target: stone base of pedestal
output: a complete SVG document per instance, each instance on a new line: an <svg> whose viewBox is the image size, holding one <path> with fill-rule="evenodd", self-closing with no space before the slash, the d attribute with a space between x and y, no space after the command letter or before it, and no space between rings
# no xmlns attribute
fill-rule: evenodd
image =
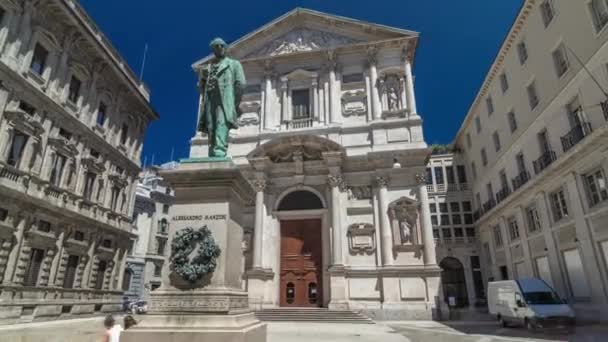
<svg viewBox="0 0 608 342"><path fill-rule="evenodd" d="M125 331L121 335L121 342L187 342L202 341L225 342L266 342L266 325L255 318L253 312L234 315L148 315L135 327Z"/></svg>

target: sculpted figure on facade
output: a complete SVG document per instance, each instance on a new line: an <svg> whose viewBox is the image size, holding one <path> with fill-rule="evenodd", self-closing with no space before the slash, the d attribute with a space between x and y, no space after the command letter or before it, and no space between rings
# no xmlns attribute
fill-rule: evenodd
<svg viewBox="0 0 608 342"><path fill-rule="evenodd" d="M208 135L209 139L209 157L226 157L228 146L228 137L230 129L238 128L237 122L241 112L239 107L246 83L242 66L240 62L226 55L227 45L221 38L216 38L209 44L215 56L208 65L203 66L199 73L199 87L202 94L202 108L199 114L198 126L197 130Z"/></svg>

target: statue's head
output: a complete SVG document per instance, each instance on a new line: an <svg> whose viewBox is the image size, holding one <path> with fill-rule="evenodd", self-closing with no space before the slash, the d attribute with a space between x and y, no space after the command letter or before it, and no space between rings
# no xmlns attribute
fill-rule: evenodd
<svg viewBox="0 0 608 342"><path fill-rule="evenodd" d="M220 57L224 57L226 53L227 44L226 43L223 39L218 37L218 38L213 39L209 44L215 56L219 58Z"/></svg>

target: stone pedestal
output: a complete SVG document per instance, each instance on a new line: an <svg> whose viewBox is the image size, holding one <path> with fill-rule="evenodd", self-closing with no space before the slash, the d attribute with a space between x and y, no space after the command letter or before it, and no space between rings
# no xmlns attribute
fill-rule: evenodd
<svg viewBox="0 0 608 342"><path fill-rule="evenodd" d="M221 251L214 272L193 283L186 281L173 271L170 265L164 265L162 286L150 294L149 312L136 327L122 333L121 341L134 342L146 341L181 342L202 341L257 342L266 341L266 325L257 320L249 308L248 295L241 287L242 273L243 207L253 202L254 192L239 170L229 159L204 158L183 161L179 168L161 173L166 182L175 190L175 203L171 206L170 244L178 232L188 227L198 229L203 226L207 226Z"/></svg>

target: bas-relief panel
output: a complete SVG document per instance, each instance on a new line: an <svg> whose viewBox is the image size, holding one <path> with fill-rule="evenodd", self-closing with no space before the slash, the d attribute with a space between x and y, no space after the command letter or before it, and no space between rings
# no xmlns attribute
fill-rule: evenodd
<svg viewBox="0 0 608 342"><path fill-rule="evenodd" d="M410 133L408 128L404 127L400 127L400 128L391 129L387 130L387 135L388 141L389 143L396 142L409 142L410 140Z"/></svg>
<svg viewBox="0 0 608 342"><path fill-rule="evenodd" d="M380 299L380 289L381 287L377 278L349 278L348 281L349 291L349 295L350 299Z"/></svg>
<svg viewBox="0 0 608 342"><path fill-rule="evenodd" d="M424 279L415 277L417 278L403 278L399 279L400 291L402 300L426 300L426 283Z"/></svg>
<svg viewBox="0 0 608 342"><path fill-rule="evenodd" d="M394 263L398 265L416 266L420 266L424 265L422 250L415 251L403 251L398 253Z"/></svg>
<svg viewBox="0 0 608 342"><path fill-rule="evenodd" d="M366 132L359 133L346 133L341 136L341 145L345 147L368 146L371 144L371 139L370 133Z"/></svg>

